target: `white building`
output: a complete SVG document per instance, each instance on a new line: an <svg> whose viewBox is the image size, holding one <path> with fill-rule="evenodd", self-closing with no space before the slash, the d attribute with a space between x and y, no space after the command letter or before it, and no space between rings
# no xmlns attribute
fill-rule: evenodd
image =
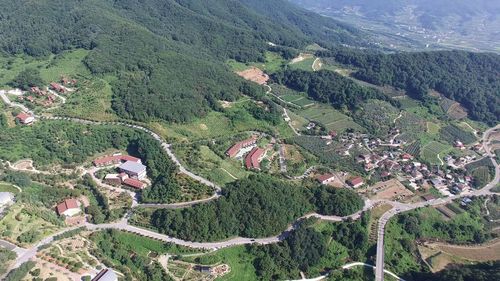
<svg viewBox="0 0 500 281"><path fill-rule="evenodd" d="M144 179L146 176L146 166L142 164L137 162L128 161L119 166L120 171L125 173L129 175L130 177L139 179L140 180Z"/></svg>

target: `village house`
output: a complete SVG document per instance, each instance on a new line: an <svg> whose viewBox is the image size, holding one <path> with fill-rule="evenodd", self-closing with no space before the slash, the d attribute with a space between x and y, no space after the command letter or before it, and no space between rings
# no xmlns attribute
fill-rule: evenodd
<svg viewBox="0 0 500 281"><path fill-rule="evenodd" d="M136 162L132 161L126 161L126 162L120 165L119 168L120 171L126 173L129 177L134 178L141 180L145 178L147 173L146 170L147 167L141 163Z"/></svg>
<svg viewBox="0 0 500 281"><path fill-rule="evenodd" d="M51 82L53 83L50 83L50 87L54 90L60 93L65 93L66 91L66 89L61 85L55 82Z"/></svg>
<svg viewBox="0 0 500 281"><path fill-rule="evenodd" d="M71 199L67 199L59 204L58 204L56 208L57 212L60 216L65 215L63 216L71 217L81 212L81 210L79 206L79 202L75 199L73 198Z"/></svg>
<svg viewBox="0 0 500 281"><path fill-rule="evenodd" d="M31 115L24 112L20 112L16 117L17 120L19 120L19 122L25 125L29 125L33 123L35 120L35 118Z"/></svg>
<svg viewBox="0 0 500 281"><path fill-rule="evenodd" d="M238 156L241 156L242 152L245 148L248 148L256 144L257 140L258 139L254 136L253 136L250 138L236 143L232 146L226 151L226 155L230 157L230 158L234 158Z"/></svg>
<svg viewBox="0 0 500 281"><path fill-rule="evenodd" d="M353 178L347 181L347 182L351 187L356 188L357 188L363 185L364 184L364 180L360 177L359 176L354 178Z"/></svg>
<svg viewBox="0 0 500 281"><path fill-rule="evenodd" d="M250 151L245 158L245 164L247 169L251 169L260 170L260 163L264 156L266 151L263 149L256 147Z"/></svg>
<svg viewBox="0 0 500 281"><path fill-rule="evenodd" d="M334 175L332 174L325 174L321 175L316 178L318 182L324 185L326 185L334 181L335 179Z"/></svg>

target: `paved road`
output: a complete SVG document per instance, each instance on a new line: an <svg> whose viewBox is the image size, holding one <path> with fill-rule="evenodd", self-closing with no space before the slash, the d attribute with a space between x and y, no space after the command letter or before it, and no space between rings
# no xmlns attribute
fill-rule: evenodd
<svg viewBox="0 0 500 281"><path fill-rule="evenodd" d="M116 229L120 229L155 238L163 241L194 248L212 249L216 250L221 248L254 243L259 244L267 244L276 243L282 240L296 227L296 223L280 234L272 237L252 239L239 237L224 241L214 242L193 242L175 238L149 230L129 225L126 217L120 221L115 223L95 225L91 224L85 224L89 229L94 230L107 229L111 228ZM402 212L421 207L446 203L466 195L460 195L412 204L406 204L397 202L378 200L367 200L363 209L365 211L372 208L378 203L384 202L393 205L394 208L382 215L379 222L377 248L376 275L376 280L383 280L384 249L383 244L385 224L392 216ZM170 149L170 145L165 142L155 133L143 127L120 122L97 122L73 118L51 117L43 117L46 119L61 119L88 124L106 124L121 125L145 131L159 141L164 149L174 162L179 166L180 172L192 177L192 178L215 188L216 192L211 198L190 202L174 204L175 206L187 206L216 199L220 196L220 187L209 181L190 172L182 166ZM500 170L498 165L495 161L486 141L491 133L496 129L500 128L500 125L485 132L483 140L486 153L490 158L495 166L495 179L482 189L465 196L478 196L491 194L490 189L494 187L498 184L500 177ZM47 237L34 246L28 249L18 248L19 253L15 264L15 268L35 256L40 247L52 242L54 236L75 229L76 227L65 229L58 233ZM349 218L353 219L357 219L361 216L362 210L352 215L344 217L332 216L326 216L312 213L302 217L317 217L323 220L336 221L344 220ZM165 206L173 204L159 204Z"/></svg>
<svg viewBox="0 0 500 281"><path fill-rule="evenodd" d="M500 130L500 124L484 132L482 139L486 157L488 157L492 162L495 168L495 176L493 180L481 189L480 189L468 194L456 195L444 198L436 199L425 202L421 202L413 204L405 204L399 203L397 209L392 209L382 215L379 221L378 228L377 248L375 272L376 281L384 281L384 244L385 226L391 217L403 212L421 207L439 205L451 202L451 201L462 197L481 196L493 194L490 190L500 183L500 169L498 164L495 159L495 155L489 146L489 138L492 133L497 130Z"/></svg>
<svg viewBox="0 0 500 281"><path fill-rule="evenodd" d="M32 114L34 113L25 106L21 104L13 102L11 102L7 95L5 90L0 90L0 97L3 101L4 103L8 105L8 106L21 108L21 110L28 113Z"/></svg>
<svg viewBox="0 0 500 281"><path fill-rule="evenodd" d="M127 123L123 122L103 122L87 120L78 118L62 117L57 117L39 116L40 119L55 120L63 120L81 123L84 124L107 125L113 125L124 126L135 129L144 131L153 137L157 141L158 141L163 149L171 159L178 167L180 173L184 174L201 183L211 187L215 189L214 196L211 197L211 200L218 198L220 195L221 187L214 183L206 179L191 172L182 165L178 159L171 150L171 145L164 141L159 135L147 128L137 125Z"/></svg>

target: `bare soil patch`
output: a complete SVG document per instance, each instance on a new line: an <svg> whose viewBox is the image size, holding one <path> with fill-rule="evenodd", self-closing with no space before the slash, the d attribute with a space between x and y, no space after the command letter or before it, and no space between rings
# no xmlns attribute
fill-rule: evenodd
<svg viewBox="0 0 500 281"><path fill-rule="evenodd" d="M433 243L426 245L432 248L438 249L443 252L447 253L451 255L470 260L475 261L491 261L500 260L500 239L496 239L491 242L476 246L470 246L454 245L439 243Z"/></svg>
<svg viewBox="0 0 500 281"><path fill-rule="evenodd" d="M368 191L375 194L371 197L374 199L391 200L400 200L404 199L413 195L414 194L396 179L392 179L384 182L380 182L368 188Z"/></svg>
<svg viewBox="0 0 500 281"><path fill-rule="evenodd" d="M243 71L237 72L236 73L240 76L247 80L254 82L261 85L266 84L270 77L266 74L260 69L255 67L252 67L248 69Z"/></svg>

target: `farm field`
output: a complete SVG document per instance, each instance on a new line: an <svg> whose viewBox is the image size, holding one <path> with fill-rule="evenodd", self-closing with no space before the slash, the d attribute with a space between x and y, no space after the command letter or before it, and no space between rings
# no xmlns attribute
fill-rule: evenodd
<svg viewBox="0 0 500 281"><path fill-rule="evenodd" d="M184 258L185 261L190 262L197 262L202 264L205 259L209 261L208 265L223 263L228 264L230 267L231 271L217 280L258 280L253 264L255 257L247 252L245 246L234 246L236 247L225 248L212 253L207 254L202 256L198 258Z"/></svg>
<svg viewBox="0 0 500 281"><path fill-rule="evenodd" d="M441 159L442 158L444 153L453 149L450 145L444 144L436 141L432 141L422 147L420 155L424 161L427 161L432 164L442 165L444 164Z"/></svg>
<svg viewBox="0 0 500 281"><path fill-rule="evenodd" d="M452 143L457 140L458 140L465 144L469 144L475 142L476 138L474 134L469 130L465 130L458 126L454 125L448 125L448 126L441 128L440 133L441 139L450 143Z"/></svg>
<svg viewBox="0 0 500 281"><path fill-rule="evenodd" d="M329 130L333 130L341 132L349 128L352 128L356 130L363 131L364 129L358 124L354 122L351 118L336 110L330 106L321 104L315 104L315 105L302 110L295 112L305 118L311 121L317 122L325 126Z"/></svg>
<svg viewBox="0 0 500 281"><path fill-rule="evenodd" d="M185 164L196 172L221 185L224 185L237 179L246 177L249 173L242 167L242 163L237 160L225 158L221 158L207 146L203 145L196 148L186 145L179 145L174 148L176 154L184 164Z"/></svg>
<svg viewBox="0 0 500 281"><path fill-rule="evenodd" d="M315 104L316 103L308 98L306 93L296 91L288 88L281 85L276 84L272 84L270 85L272 89L274 94L278 96L284 101L288 103L296 106L300 108L310 106Z"/></svg>
<svg viewBox="0 0 500 281"><path fill-rule="evenodd" d="M111 121L119 119L111 108L112 92L111 85L105 79L95 79L93 80L86 80L80 83L80 88L75 92L67 95L67 102L57 109L57 113L63 115L101 121Z"/></svg>
<svg viewBox="0 0 500 281"><path fill-rule="evenodd" d="M212 111L207 114L207 116L186 124L162 123L165 128L165 136L176 141L186 141L207 140L207 139L234 135L240 132L251 131L277 132L284 137L292 136L293 132L284 121L277 126L273 126L264 121L255 119L244 107L244 103L239 103L227 109L225 113Z"/></svg>
<svg viewBox="0 0 500 281"><path fill-rule="evenodd" d="M432 134L430 135L435 135L439 134L440 128L439 124L432 122L428 122L426 123L427 129L427 133Z"/></svg>
<svg viewBox="0 0 500 281"><path fill-rule="evenodd" d="M25 246L30 245L40 240L45 237L58 231L60 227L36 215L38 211L29 212L25 209L29 206L22 204L15 204L9 208L9 212L0 220L0 228L2 231L0 237L9 241Z"/></svg>

